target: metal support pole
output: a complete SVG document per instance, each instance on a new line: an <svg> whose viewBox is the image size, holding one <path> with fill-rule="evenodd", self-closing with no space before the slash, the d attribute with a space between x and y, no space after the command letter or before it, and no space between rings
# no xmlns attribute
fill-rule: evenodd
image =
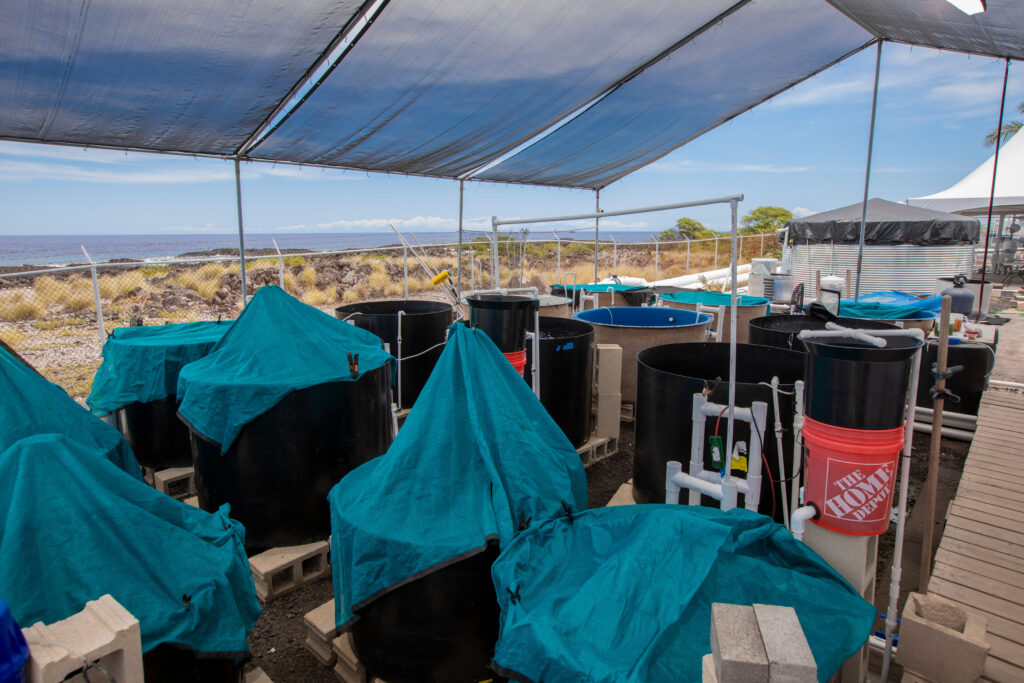
<svg viewBox="0 0 1024 683"><path fill-rule="evenodd" d="M236 200L240 261L240 269L242 302L243 308L247 305L248 301L245 260L244 233L242 200L240 178L240 165L239 158L235 156L234 164L236 191Z"/></svg>
<svg viewBox="0 0 1024 683"><path fill-rule="evenodd" d="M556 242L557 256L557 270L558 282L561 283L562 281L561 250L560 240L556 232L554 234Z"/></svg>
<svg viewBox="0 0 1024 683"><path fill-rule="evenodd" d="M687 246L686 257L686 273L689 273L690 267L690 254L691 248L690 241L691 240L687 239L686 246Z"/></svg>
<svg viewBox="0 0 1024 683"><path fill-rule="evenodd" d="M272 242L277 253L278 258L279 272L279 284L281 289L285 290L284 270L284 266L282 254L280 249L276 241L275 237Z"/></svg>
<svg viewBox="0 0 1024 683"><path fill-rule="evenodd" d="M461 281L463 262L463 217L464 195L464 180L459 180L459 199L458 222L458 262L457 285L458 293L461 302L462 290L462 279Z"/></svg>
<svg viewBox="0 0 1024 683"><path fill-rule="evenodd" d="M659 263L659 243L656 237L652 235L652 239L655 244L655 262L654 267L655 281L659 280L658 279Z"/></svg>
<svg viewBox="0 0 1024 683"><path fill-rule="evenodd" d="M865 174L861 222L859 238L857 265L857 280L855 290L855 301L859 301L860 286L866 227L866 220L870 174L873 150L873 140L875 127L882 46L882 42L880 39L877 44L876 59L871 114L870 121L868 147Z"/></svg>
<svg viewBox="0 0 1024 683"><path fill-rule="evenodd" d="M491 274L492 278L492 287L496 288L500 287L499 280L499 264L498 241L498 225L496 216L492 216L492 239L491 252L492 270Z"/></svg>
<svg viewBox="0 0 1024 683"><path fill-rule="evenodd" d="M403 265L404 287L404 299L408 301L409 293L408 266L408 247L403 245Z"/></svg>
<svg viewBox="0 0 1024 683"><path fill-rule="evenodd" d="M598 275L598 262L599 240L599 217L595 217L595 241L594 264L594 278L593 282L596 284L599 280ZM598 188L595 192L595 213L600 213L600 191Z"/></svg>
<svg viewBox="0 0 1024 683"><path fill-rule="evenodd" d="M737 335L738 322L737 317L737 243L738 221L738 201L734 199L730 202L731 216L731 257L730 274L732 283L730 297L730 336L729 340L730 356L728 400L727 448L725 453L726 463L730 462L733 451L736 375Z"/></svg>
<svg viewBox="0 0 1024 683"><path fill-rule="evenodd" d="M761 233L760 253L760 257L763 258L764 256L764 243L765 233Z"/></svg>
<svg viewBox="0 0 1024 683"><path fill-rule="evenodd" d="M987 269L987 261L996 182L1000 147L1000 141L1002 130L1005 105L1008 74L1010 61L1008 57L1005 62L999 118L997 132L996 146L993 163L993 170L987 221L986 226L986 235L981 274L981 283L979 288L977 320L981 320L983 314L982 309L983 295Z"/></svg>
<svg viewBox="0 0 1024 683"><path fill-rule="evenodd" d="M739 244L738 251L740 260L744 259L743 258L743 235L739 236Z"/></svg>
<svg viewBox="0 0 1024 683"><path fill-rule="evenodd" d="M93 287L97 325L101 342L105 340L106 336L103 319L101 298L98 283L98 278L95 264L84 245L79 245L89 263Z"/></svg>

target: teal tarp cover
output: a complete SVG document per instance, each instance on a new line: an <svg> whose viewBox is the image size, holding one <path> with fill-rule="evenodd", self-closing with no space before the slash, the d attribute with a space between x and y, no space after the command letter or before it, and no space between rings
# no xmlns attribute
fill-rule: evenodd
<svg viewBox="0 0 1024 683"><path fill-rule="evenodd" d="M4 349L0 348L0 441L0 451L9 447L22 438L39 434L54 433L65 434L86 446L98 457L107 459L126 472L141 480L142 473L137 461L128 444L116 429L90 413L65 393L63 389L48 381Z"/></svg>
<svg viewBox="0 0 1024 683"><path fill-rule="evenodd" d="M886 320L934 318L941 308L941 296L920 297L895 290L871 293L860 297L858 302L851 298L841 300L839 316L863 319L882 319Z"/></svg>
<svg viewBox="0 0 1024 683"><path fill-rule="evenodd" d="M494 659L498 672L524 682L565 683L668 683L701 681L701 657L710 651L710 609L712 603L786 605L795 609L817 663L819 680L824 682L865 642L873 625L876 611L819 557L768 517L738 508L725 513L716 508L660 505L634 505L591 510L572 517L550 520L517 537L492 565L492 576L501 610L501 632Z"/></svg>
<svg viewBox="0 0 1024 683"><path fill-rule="evenodd" d="M329 493L332 525L332 560L337 625L346 626L360 609L399 584L484 550L490 539L505 547L519 531L546 519L587 508L586 478L577 452L524 381L484 332L457 323L450 328L448 343L395 441L384 455L358 467L343 478Z"/></svg>
<svg viewBox="0 0 1024 683"><path fill-rule="evenodd" d="M679 303L690 304L702 304L708 306L731 306L731 294L727 293L711 291L694 291L692 292L677 292L661 294L660 298ZM737 294L738 306L766 306L766 312L770 300L766 298Z"/></svg>
<svg viewBox="0 0 1024 683"><path fill-rule="evenodd" d="M102 355L103 361L95 376L87 403L94 414L107 415L135 402L144 403L160 400L175 395L179 372L186 365L205 356L230 328L231 321L217 322L212 321L150 326L124 327L113 330L104 345Z"/></svg>
<svg viewBox="0 0 1024 683"><path fill-rule="evenodd" d="M228 517L227 505L213 515L175 500L103 461L93 449L62 435L46 434L25 438L0 453L0 597L8 603L16 620L25 627L39 621L51 623L81 611L85 603L109 593L139 621L144 652L162 643L176 643L204 653L241 654L248 652L246 636L261 613L244 547L244 528Z"/></svg>
<svg viewBox="0 0 1024 683"><path fill-rule="evenodd" d="M227 451L244 425L271 409L290 392L329 382L352 381L394 359L383 350L380 338L299 301L276 286L265 286L258 291L228 332L207 356L186 366L180 373L176 393L180 402L179 413L195 430ZM358 372L352 374L348 354L358 358Z"/></svg>

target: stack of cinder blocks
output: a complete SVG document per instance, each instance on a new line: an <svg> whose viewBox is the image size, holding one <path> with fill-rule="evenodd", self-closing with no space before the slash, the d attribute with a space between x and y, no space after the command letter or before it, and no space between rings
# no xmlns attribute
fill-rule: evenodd
<svg viewBox="0 0 1024 683"><path fill-rule="evenodd" d="M177 467L156 471L152 473L153 480L152 485L159 491L179 500L184 500L195 495L194 472L192 467Z"/></svg>
<svg viewBox="0 0 1024 683"><path fill-rule="evenodd" d="M305 614L304 621L307 628L307 636L304 644L323 666L330 667L335 663L335 654L332 648L333 641L337 638L338 632L335 622L334 600L332 599Z"/></svg>
<svg viewBox="0 0 1024 683"><path fill-rule="evenodd" d="M702 659L703 683L817 683L817 667L795 611L790 607L755 604L751 606L714 603L712 607L711 626L711 652Z"/></svg>
<svg viewBox="0 0 1024 683"><path fill-rule="evenodd" d="M587 443L578 449L584 465L588 466L598 461L617 453L617 445L620 433L622 349L617 345L598 344L595 367L595 385L596 423L593 435Z"/></svg>
<svg viewBox="0 0 1024 683"><path fill-rule="evenodd" d="M25 671L28 683L58 683L83 667L83 661L95 662L106 671L111 679L123 683L142 683L144 677L139 622L110 595L104 595L97 600L88 602L81 612L49 625L40 622L22 630L32 654ZM93 673L92 680L106 680L105 673L97 668Z"/></svg>
<svg viewBox="0 0 1024 683"><path fill-rule="evenodd" d="M314 543L269 549L249 559L258 598L265 603L317 580L329 576L331 571L329 560L330 545L328 541L320 541Z"/></svg>
<svg viewBox="0 0 1024 683"><path fill-rule="evenodd" d="M986 638L987 624L985 617L969 611L947 599L931 594L909 593L902 617L896 659L904 668L904 683L971 683L983 675L989 648Z"/></svg>

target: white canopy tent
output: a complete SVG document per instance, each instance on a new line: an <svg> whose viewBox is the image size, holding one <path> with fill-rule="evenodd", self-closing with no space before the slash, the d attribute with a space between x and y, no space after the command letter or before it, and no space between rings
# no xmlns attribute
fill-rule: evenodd
<svg viewBox="0 0 1024 683"><path fill-rule="evenodd" d="M989 205L995 156L993 155L963 178L946 190L926 196L908 199L906 204L924 208L967 215L983 215L987 213ZM993 204L993 215L1006 215L1024 212L1024 134L1017 134L1001 147Z"/></svg>

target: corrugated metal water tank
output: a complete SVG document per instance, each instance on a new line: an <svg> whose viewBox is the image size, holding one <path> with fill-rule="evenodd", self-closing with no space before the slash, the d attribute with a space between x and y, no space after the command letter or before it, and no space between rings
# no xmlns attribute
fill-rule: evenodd
<svg viewBox="0 0 1024 683"><path fill-rule="evenodd" d="M974 244L928 246L901 244L897 245L865 245L860 290L861 294L879 291L897 290L917 294L933 294L936 278L971 272L973 267ZM830 275L845 276L847 269L856 274L858 245L795 244L790 265L797 281L804 283L805 291L814 292L815 272L820 271L823 276Z"/></svg>

